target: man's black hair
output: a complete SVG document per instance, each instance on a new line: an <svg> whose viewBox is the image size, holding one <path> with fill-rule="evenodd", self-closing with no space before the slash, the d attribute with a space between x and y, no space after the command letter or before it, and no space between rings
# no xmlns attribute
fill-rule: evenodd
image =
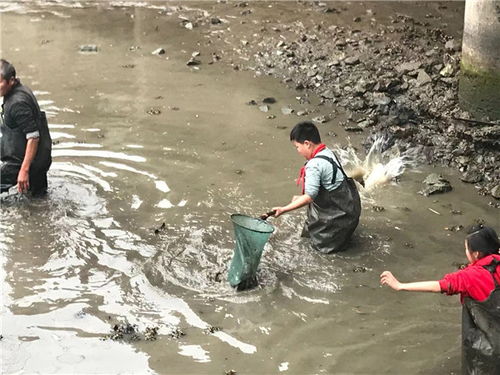
<svg viewBox="0 0 500 375"><path fill-rule="evenodd" d="M16 78L16 71L14 66L6 60L4 59L0 59L0 74L1 78L6 80L8 81L12 78Z"/></svg>
<svg viewBox="0 0 500 375"><path fill-rule="evenodd" d="M313 143L317 144L321 144L321 138L318 130L316 126L312 122L308 121L304 121L299 123L295 125L290 134L290 141L295 141L299 143L303 143L307 140Z"/></svg>

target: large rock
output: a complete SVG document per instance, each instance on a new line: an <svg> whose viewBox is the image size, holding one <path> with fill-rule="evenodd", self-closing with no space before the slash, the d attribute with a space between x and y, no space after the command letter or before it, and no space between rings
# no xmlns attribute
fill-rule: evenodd
<svg viewBox="0 0 500 375"><path fill-rule="evenodd" d="M449 181L444 178L440 174L433 173L426 177L426 179L422 182L427 185L423 190L419 191L419 193L425 196L429 196L429 195L448 192L452 190L452 187Z"/></svg>
<svg viewBox="0 0 500 375"><path fill-rule="evenodd" d="M500 185L497 185L491 190L491 194L494 198L499 199L500 199Z"/></svg>

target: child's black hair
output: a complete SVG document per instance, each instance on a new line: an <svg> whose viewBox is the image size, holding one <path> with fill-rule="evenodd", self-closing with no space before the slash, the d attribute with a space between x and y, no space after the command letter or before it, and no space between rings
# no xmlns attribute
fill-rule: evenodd
<svg viewBox="0 0 500 375"><path fill-rule="evenodd" d="M308 121L304 121L299 123L295 125L290 134L290 141L295 141L299 143L304 143L306 140L316 144L321 144L321 138L318 130L316 126L312 122Z"/></svg>
<svg viewBox="0 0 500 375"><path fill-rule="evenodd" d="M500 246L500 241L497 234L493 228L485 226L469 234L466 239L468 245L469 251L473 252L478 251L484 256L492 254L498 254Z"/></svg>

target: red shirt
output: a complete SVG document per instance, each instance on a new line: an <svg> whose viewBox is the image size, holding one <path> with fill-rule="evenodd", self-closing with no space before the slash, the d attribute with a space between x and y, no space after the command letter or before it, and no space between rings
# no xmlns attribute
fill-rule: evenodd
<svg viewBox="0 0 500 375"><path fill-rule="evenodd" d="M489 265L494 258L500 260L500 255L490 255L480 259L466 267L465 269L457 271L453 273L447 274L439 281L441 292L450 295L456 294L460 293L462 304L465 297L469 297L480 302L486 300L495 288L495 284L490 272L481 266ZM497 266L495 273L495 278L500 284L500 266Z"/></svg>

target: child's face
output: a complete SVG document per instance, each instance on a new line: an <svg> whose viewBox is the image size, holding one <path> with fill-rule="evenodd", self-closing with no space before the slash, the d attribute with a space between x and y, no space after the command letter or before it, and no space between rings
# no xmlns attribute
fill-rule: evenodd
<svg viewBox="0 0 500 375"><path fill-rule="evenodd" d="M466 240L465 243L465 253L467 258L469 262L469 263L473 263L478 259L477 252L471 252L470 248L469 250L468 242Z"/></svg>
<svg viewBox="0 0 500 375"><path fill-rule="evenodd" d="M313 149L313 144L309 141L307 140L303 142L305 143L301 143L294 141L292 141L292 142L298 153L308 160L310 159L314 150Z"/></svg>

